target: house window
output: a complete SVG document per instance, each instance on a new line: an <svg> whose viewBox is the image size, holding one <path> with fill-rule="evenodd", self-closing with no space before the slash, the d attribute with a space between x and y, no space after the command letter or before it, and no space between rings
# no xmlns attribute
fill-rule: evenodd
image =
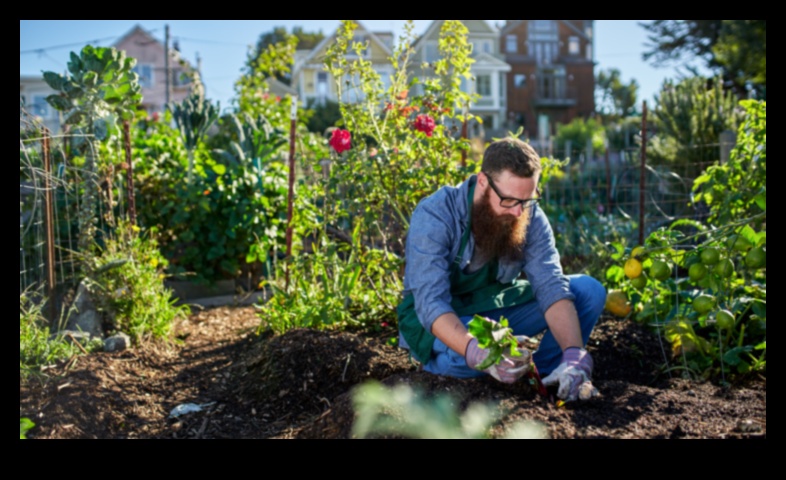
<svg viewBox="0 0 786 480"><path fill-rule="evenodd" d="M591 60L593 59L592 46L591 44L588 44L586 48L586 58L587 60Z"/></svg>
<svg viewBox="0 0 786 480"><path fill-rule="evenodd" d="M327 72L317 72L317 100L320 105L324 105L327 99L328 91L328 81Z"/></svg>
<svg viewBox="0 0 786 480"><path fill-rule="evenodd" d="M491 96L491 77L488 75L478 75L476 78L476 89L478 94L485 97Z"/></svg>
<svg viewBox="0 0 786 480"><path fill-rule="evenodd" d="M553 20L530 20L529 26L531 31L548 32L552 32L556 33L556 22Z"/></svg>
<svg viewBox="0 0 786 480"><path fill-rule="evenodd" d="M50 115L50 109L49 104L45 101L45 96L39 95L32 95L32 104L29 105L28 108L29 113L44 118L48 118Z"/></svg>
<svg viewBox="0 0 786 480"><path fill-rule="evenodd" d="M552 20L531 20L529 24L528 37L529 54L535 58L538 65L547 65L552 64L558 55L558 35L556 22Z"/></svg>
<svg viewBox="0 0 786 480"><path fill-rule="evenodd" d="M483 122L483 126L487 129L491 129L495 128L494 121L494 116L490 115L484 115L482 116Z"/></svg>
<svg viewBox="0 0 786 480"><path fill-rule="evenodd" d="M473 53L477 53L481 52L486 53L491 53L492 47L490 40L483 40L481 41L473 42Z"/></svg>
<svg viewBox="0 0 786 480"><path fill-rule="evenodd" d="M525 74L515 74L514 77L514 87L517 88L526 88L527 78Z"/></svg>
<svg viewBox="0 0 786 480"><path fill-rule="evenodd" d="M434 42L425 44L425 61L430 63L438 61L440 57L439 53L438 44Z"/></svg>
<svg viewBox="0 0 786 480"><path fill-rule="evenodd" d="M517 51L517 36L515 35L507 35L506 38L506 52L511 53L516 53Z"/></svg>
<svg viewBox="0 0 786 480"><path fill-rule="evenodd" d="M138 74L139 78L139 83L141 87L146 88L152 88L153 84L153 66L150 64L138 64L133 67L133 71Z"/></svg>
<svg viewBox="0 0 786 480"><path fill-rule="evenodd" d="M570 36L568 42L568 53L571 55L579 55L580 52L579 39L577 36Z"/></svg>

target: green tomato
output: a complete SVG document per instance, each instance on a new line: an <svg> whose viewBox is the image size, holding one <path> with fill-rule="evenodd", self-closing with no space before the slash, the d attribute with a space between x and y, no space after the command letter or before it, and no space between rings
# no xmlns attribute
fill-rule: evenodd
<svg viewBox="0 0 786 480"><path fill-rule="evenodd" d="M720 252L715 247L709 247L704 249L701 253L701 262L706 265L713 265L717 263L720 259Z"/></svg>
<svg viewBox="0 0 786 480"><path fill-rule="evenodd" d="M632 286L638 290L640 291L644 289L647 285L648 279L647 274L643 273L637 277L630 280Z"/></svg>
<svg viewBox="0 0 786 480"><path fill-rule="evenodd" d="M650 276L660 281L663 281L667 279L671 276L671 269L670 265L666 262L661 260L654 260L650 268Z"/></svg>
<svg viewBox="0 0 786 480"><path fill-rule="evenodd" d="M735 272L734 265L731 259L725 258L716 264L713 269L714 273L721 277L726 278L731 277Z"/></svg>
<svg viewBox="0 0 786 480"><path fill-rule="evenodd" d="M698 282L703 279L707 275L708 271L707 267L701 263L695 263L690 266L688 273L690 280L694 282Z"/></svg>
<svg viewBox="0 0 786 480"><path fill-rule="evenodd" d="M715 307L716 300L713 296L706 294L701 294L694 299L692 305L695 311L701 314L707 313Z"/></svg>
<svg viewBox="0 0 786 480"><path fill-rule="evenodd" d="M722 329L726 330L730 330L734 327L735 323L735 319L733 314L728 310L722 309L717 312L715 316L717 326Z"/></svg>
<svg viewBox="0 0 786 480"><path fill-rule="evenodd" d="M745 258L745 263L748 268L753 269L757 269L766 266L766 251L764 247L755 247L748 252Z"/></svg>

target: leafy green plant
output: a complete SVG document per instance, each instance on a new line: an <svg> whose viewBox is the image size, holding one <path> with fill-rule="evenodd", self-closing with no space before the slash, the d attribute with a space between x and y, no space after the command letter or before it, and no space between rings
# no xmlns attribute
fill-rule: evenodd
<svg viewBox="0 0 786 480"><path fill-rule="evenodd" d="M518 349L518 342L508 325L508 320L502 316L498 322L490 322L481 316L476 314L473 318L467 325L469 333L478 340L478 346L485 349L489 350L489 354L486 359L477 366L478 371L500 363L507 350L508 355L514 357L522 356L522 354Z"/></svg>
<svg viewBox="0 0 786 480"><path fill-rule="evenodd" d="M43 304L39 301L34 301L29 294L23 293L20 297L20 376L24 378L33 373L40 372L43 367L72 357L81 353L80 349L70 340L60 335L53 335L42 312ZM91 344L86 349L92 349Z"/></svg>
<svg viewBox="0 0 786 480"><path fill-rule="evenodd" d="M202 138L210 127L218 118L219 105L214 105L204 97L204 92L202 88L197 88L184 100L171 106L172 115L183 139L188 153L188 164L187 181L191 184L194 165L194 151Z"/></svg>
<svg viewBox="0 0 786 480"><path fill-rule="evenodd" d="M460 22L446 21L440 36L441 61L435 63L424 80L410 79L409 64L412 51L412 26L390 60L393 68L390 87L385 88L380 76L364 53L369 45L353 41L356 23L344 21L325 57L325 66L335 82L342 117L333 135L345 142L332 145L329 172L322 157L313 157L311 168L318 174L298 185L292 225L294 233L293 252L289 262L292 287L288 291L277 283L273 284L275 295L261 310L262 323L278 331L301 326L320 328L373 327L395 323L395 310L401 287L403 242L410 214L420 200L443 185L458 183L474 170L476 166L461 167L461 153L469 148L469 140L458 138L456 127L465 117L455 113L472 98L460 90L461 78L469 76L471 46L466 40L466 29ZM345 101L347 90L359 101L351 103ZM417 86L422 86L423 95L410 96Z"/></svg>
<svg viewBox="0 0 786 480"><path fill-rule="evenodd" d="M675 364L666 369L682 371L685 375L726 381L753 373L766 374L766 205L764 189L766 184L766 106L764 102L746 101L747 115L738 134L740 141L728 165L714 165L707 170L696 187L697 198L710 204L711 214L707 224L687 219L679 220L650 234L641 248L627 254L621 245L616 245L615 258L620 262L629 257L636 257L649 274L644 280L625 278L618 265L607 270L607 280L622 289L636 309L632 319L652 325L670 344ZM672 275L659 274L664 265Z"/></svg>
<svg viewBox="0 0 786 480"><path fill-rule="evenodd" d="M365 247L360 243L359 222L354 230L350 243L332 240L324 231L319 231L310 248L312 252L294 256L291 263L292 287L288 293L274 282L269 282L274 292L273 297L261 306L259 314L263 321L260 328L269 328L278 334L293 328L382 328L395 324L395 306L400 295L401 283L397 273L401 261L390 253ZM284 267L283 261L279 266L279 279Z"/></svg>
<svg viewBox="0 0 786 480"><path fill-rule="evenodd" d="M85 157L82 199L79 214L79 248L84 251L92 246L95 232L97 201L98 203L97 176L105 175L106 165L99 166L97 154L100 145L117 127L117 118L133 118L133 111L142 99L138 76L133 70L136 60L113 48L86 46L78 55L71 51L67 76L52 72L44 72L44 81L58 93L47 97L46 101L57 110L64 112L65 118L64 124L75 127L73 139L75 146Z"/></svg>
<svg viewBox="0 0 786 480"><path fill-rule="evenodd" d="M565 157L570 158L573 152L581 153L585 151L587 143L591 144L593 154L599 155L605 150L605 129L599 122L592 118L585 120L582 118L576 118L569 123L557 125L556 146L558 151L565 151L568 141L571 145L571 152L565 152Z"/></svg>
<svg viewBox="0 0 786 480"><path fill-rule="evenodd" d="M408 438L433 439L481 439L490 438L490 430L502 415L501 411L493 405L475 402L471 404L461 413L456 410L456 401L449 395L440 395L430 398L406 385L400 385L390 388L376 382L370 381L359 386L352 393L353 404L356 414L356 419L352 429L352 437L357 438L371 438L386 435ZM547 432L541 423L531 421L515 423L501 438L534 439L547 438Z"/></svg>
<svg viewBox="0 0 786 480"><path fill-rule="evenodd" d="M20 439L26 439L26 433L36 425L29 419L25 417L20 417Z"/></svg>
<svg viewBox="0 0 786 480"><path fill-rule="evenodd" d="M285 135L262 117L253 118L248 115L233 116L225 118L230 136L221 148L208 150L205 142L200 142L194 152L194 175L190 184L186 179L187 153L180 136L165 121L147 123L148 132L135 141L134 154L137 159L135 182L138 191L140 224L158 228L162 254L170 261L170 273L178 275L192 275L195 282L207 284L223 279L247 275L258 280L269 255L283 242L286 189L286 171L279 159Z"/></svg>
<svg viewBox="0 0 786 480"><path fill-rule="evenodd" d="M89 258L87 262L91 267L89 279L96 296L96 304L105 312L111 323L110 330L128 334L135 343L150 338L168 339L175 319L187 317L191 310L185 305L177 306L171 290L165 287L163 281L165 277L164 271L168 262L158 250L157 241L151 237L155 230L142 233L140 228L122 220L118 226L114 236L110 237L98 255Z"/></svg>

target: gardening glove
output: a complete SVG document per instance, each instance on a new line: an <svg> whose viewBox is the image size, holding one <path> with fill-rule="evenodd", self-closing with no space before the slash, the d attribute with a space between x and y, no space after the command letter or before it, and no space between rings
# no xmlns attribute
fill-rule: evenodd
<svg viewBox="0 0 786 480"><path fill-rule="evenodd" d="M558 384L557 396L566 401L587 400L600 394L591 382L591 377L593 366L593 361L590 355L585 349L577 347L570 347L563 352L562 362L551 374L542 379L542 383L546 386Z"/></svg>
<svg viewBox="0 0 786 480"><path fill-rule="evenodd" d="M488 373L497 380L503 383L513 383L523 376L529 371L531 360L531 352L522 346L517 349L523 354L518 357L510 357L509 353L505 354L500 362L481 371ZM474 369L479 370L477 367L489 356L489 350L479 347L477 339L473 338L469 343L465 354L467 365ZM520 339L519 344L524 344L523 340Z"/></svg>

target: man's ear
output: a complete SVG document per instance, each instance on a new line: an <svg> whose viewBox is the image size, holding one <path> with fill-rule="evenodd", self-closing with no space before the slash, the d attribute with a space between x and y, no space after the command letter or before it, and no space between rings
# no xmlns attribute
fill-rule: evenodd
<svg viewBox="0 0 786 480"><path fill-rule="evenodd" d="M487 178L485 173L481 171L477 174L477 178L478 178L477 182L480 187L484 189L487 188L488 182Z"/></svg>

